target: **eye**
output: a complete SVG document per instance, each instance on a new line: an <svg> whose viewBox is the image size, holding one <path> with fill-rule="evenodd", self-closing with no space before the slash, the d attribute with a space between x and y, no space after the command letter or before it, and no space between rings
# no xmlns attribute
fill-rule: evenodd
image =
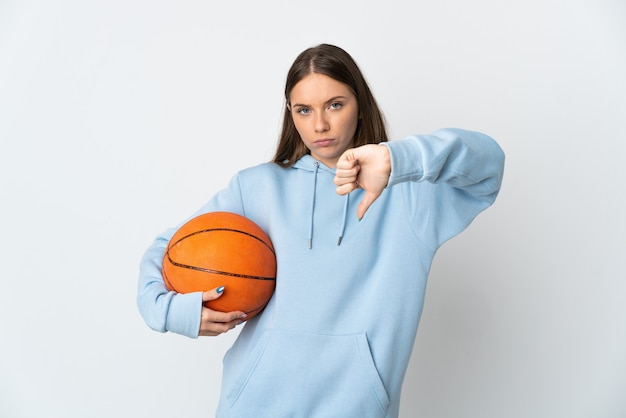
<svg viewBox="0 0 626 418"><path fill-rule="evenodd" d="M343 105L342 103L338 102L334 102L330 104L329 108L332 109L336 110L341 108Z"/></svg>
<svg viewBox="0 0 626 418"><path fill-rule="evenodd" d="M296 113L303 115L309 114L311 112L309 108L303 107L301 107L296 110Z"/></svg>

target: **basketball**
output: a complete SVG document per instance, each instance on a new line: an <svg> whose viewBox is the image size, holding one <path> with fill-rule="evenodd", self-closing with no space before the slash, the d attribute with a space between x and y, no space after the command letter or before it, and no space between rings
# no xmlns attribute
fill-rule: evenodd
<svg viewBox="0 0 626 418"><path fill-rule="evenodd" d="M170 290L180 293L186 293L211 290L221 286L225 287L224 293L220 298L204 303L209 308L221 312L240 311L246 312L248 320L260 313L274 292L276 276L276 259L273 246L267 234L256 224L246 217L231 212L210 212L195 217L181 226L170 240L163 258L162 273L166 287Z"/></svg>

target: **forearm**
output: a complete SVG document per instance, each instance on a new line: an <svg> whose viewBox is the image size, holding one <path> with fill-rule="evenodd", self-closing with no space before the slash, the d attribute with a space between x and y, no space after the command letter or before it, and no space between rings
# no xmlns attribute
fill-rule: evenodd
<svg viewBox="0 0 626 418"><path fill-rule="evenodd" d="M481 133L457 129L444 129L429 135L415 135L400 141L393 141L385 144L390 149L392 168L388 186L392 186L405 181L427 181L433 183L445 183L453 187L463 190L478 199L492 203L499 191L502 179L504 166L504 153L497 143L491 138Z"/></svg>
<svg viewBox="0 0 626 418"><path fill-rule="evenodd" d="M198 292L186 294L182 294L170 291L165 287L161 272L162 258L168 242L164 234L158 237L144 255L141 262L137 298L138 308L147 325L154 330L161 332L175 332L195 339L198 335L202 304L202 293Z"/></svg>

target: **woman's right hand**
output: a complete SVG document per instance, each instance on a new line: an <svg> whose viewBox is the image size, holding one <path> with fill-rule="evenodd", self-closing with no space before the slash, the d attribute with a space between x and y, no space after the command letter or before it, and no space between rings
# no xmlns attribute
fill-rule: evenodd
<svg viewBox="0 0 626 418"><path fill-rule="evenodd" d="M202 306L200 330L198 336L216 336L226 332L241 324L246 315L245 313L240 311L226 312L215 311L206 307L206 302L217 299L222 296L225 287L219 287L219 288L203 292L202 297L203 306Z"/></svg>

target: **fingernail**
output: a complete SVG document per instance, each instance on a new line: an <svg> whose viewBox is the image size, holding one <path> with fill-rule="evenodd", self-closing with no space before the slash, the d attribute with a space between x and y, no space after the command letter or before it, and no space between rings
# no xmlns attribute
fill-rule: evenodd
<svg viewBox="0 0 626 418"><path fill-rule="evenodd" d="M240 319L245 319L247 316L248 315L244 313L241 317L240 315Z"/></svg>
<svg viewBox="0 0 626 418"><path fill-rule="evenodd" d="M221 286L217 288L216 291L219 294L223 293L223 292L225 288L224 286Z"/></svg>

